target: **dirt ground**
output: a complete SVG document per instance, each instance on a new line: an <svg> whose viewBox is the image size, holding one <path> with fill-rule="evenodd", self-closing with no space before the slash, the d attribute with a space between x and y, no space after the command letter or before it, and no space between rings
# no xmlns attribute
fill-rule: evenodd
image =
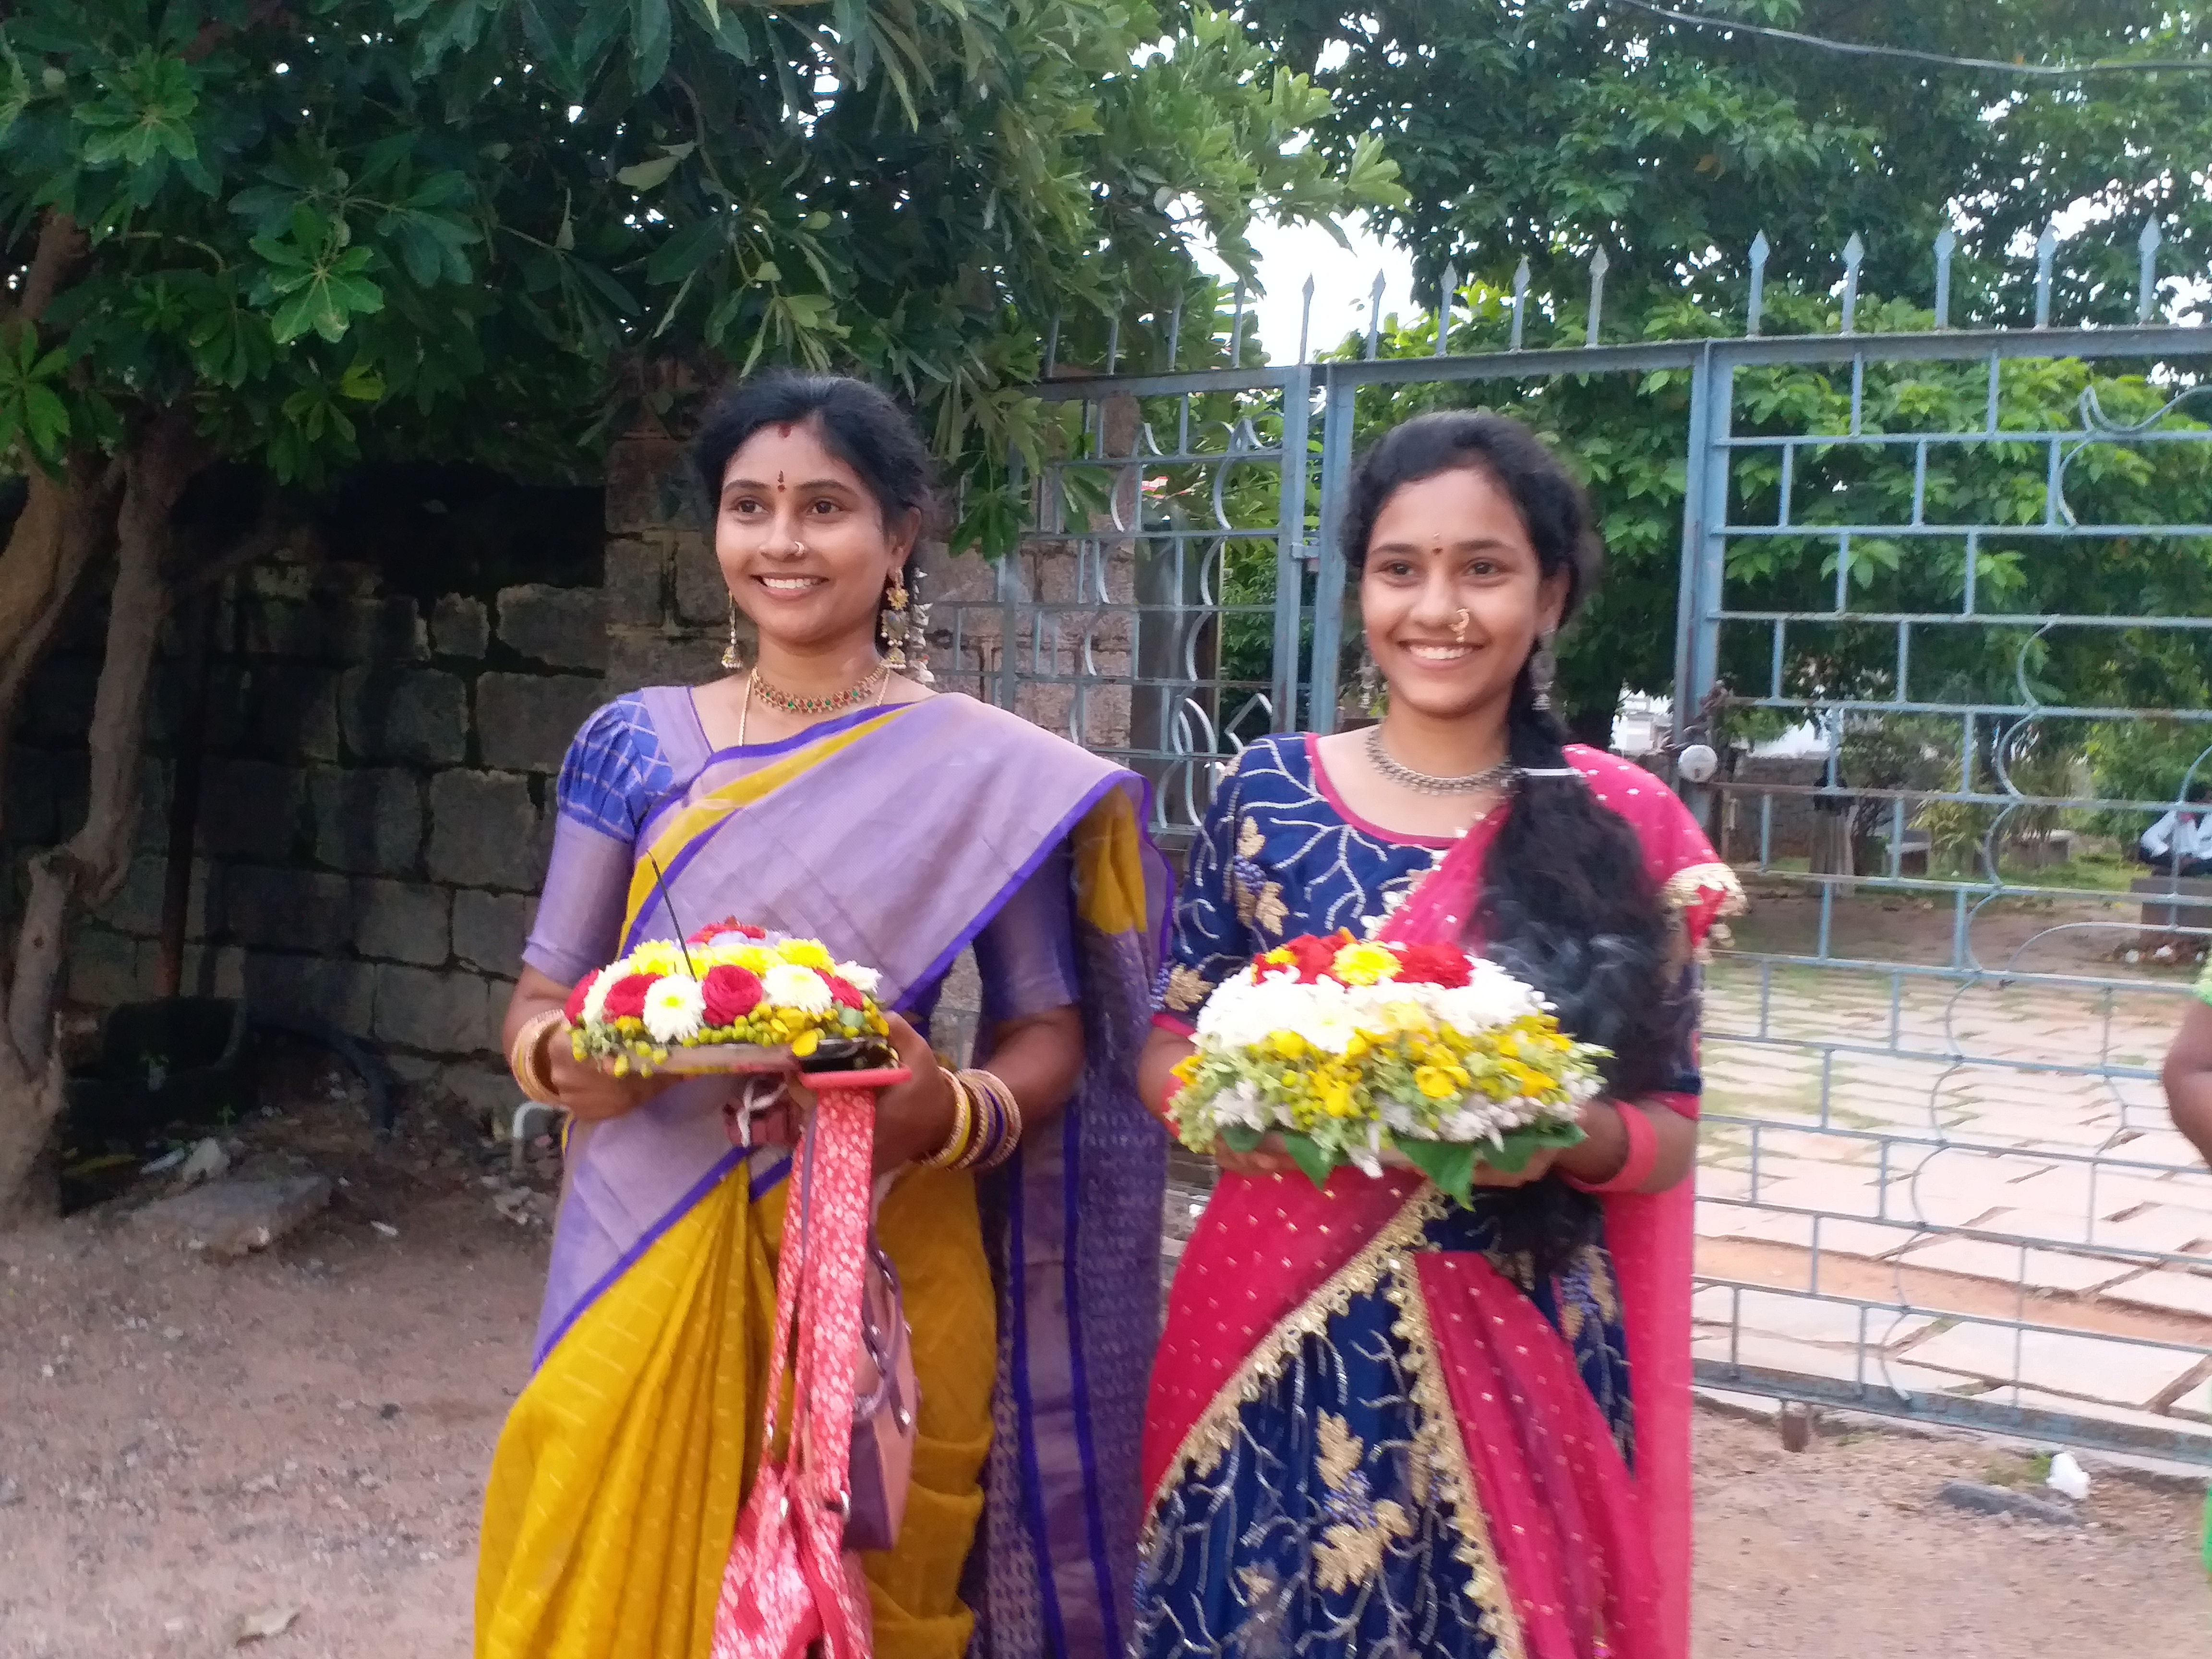
<svg viewBox="0 0 2212 1659"><path fill-rule="evenodd" d="M541 1224L501 1212L504 1154L455 1124L411 1118L398 1143L375 1149L337 1100L326 1110L243 1131L246 1165L313 1165L345 1181L329 1214L264 1255L224 1267L149 1243L123 1214L99 1211L0 1239L0 1653L10 1659L204 1659L232 1651L247 1620L292 1624L250 1649L281 1659L441 1659L468 1651L472 1547L485 1466L504 1411L523 1377L546 1238ZM1700 1419L1698 1599L1699 1659L1766 1653L1813 1659L2031 1659L2069 1651L2151 1656L2212 1653L2212 1596L2196 1557L2200 1498L2100 1474L2081 1529L1967 1516L1932 1501L1946 1479L2028 1480L2020 1456L1983 1444L1844 1432L1786 1455L1771 1428L1710 1413Z"/></svg>

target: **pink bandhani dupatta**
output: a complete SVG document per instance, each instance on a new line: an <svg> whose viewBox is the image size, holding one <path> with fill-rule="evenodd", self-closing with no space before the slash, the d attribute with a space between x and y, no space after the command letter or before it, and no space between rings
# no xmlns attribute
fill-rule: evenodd
<svg viewBox="0 0 2212 1659"><path fill-rule="evenodd" d="M1413 1276L1418 1293L1401 1292L1401 1333L1435 1355L1466 1455L1462 1531L1480 1533L1510 1603L1514 1639L1498 1645L1533 1659L1687 1659L1691 1520L1689 1447L1693 1188L1687 1181L1664 1194L1607 1195L1603 1201L1631 1370L1637 1457L1632 1479L1558 1334L1524 1297L1480 1258L1422 1255ZM1144 1447L1145 1485L1155 1504L1258 1381L1281 1364L1302 1333L1352 1293L1374 1288L1417 1236L1431 1195L1419 1176L1392 1170L1377 1181L1341 1170L1318 1191L1303 1177L1223 1177L1182 1259L1170 1295L1168 1327L1154 1367ZM1677 797L1643 769L1584 747L1567 750L1598 798L1636 831L1650 874L1681 922L1685 969L1717 920L1741 908L1741 890ZM1457 940L1479 895L1483 862L1500 815L1495 814L1455 846L1382 929L1394 941ZM1696 1115L1694 1094L1668 1094L1642 1102Z"/></svg>

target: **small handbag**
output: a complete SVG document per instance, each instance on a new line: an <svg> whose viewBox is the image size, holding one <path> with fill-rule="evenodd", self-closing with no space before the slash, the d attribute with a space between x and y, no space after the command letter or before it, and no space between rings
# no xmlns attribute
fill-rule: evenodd
<svg viewBox="0 0 2212 1659"><path fill-rule="evenodd" d="M848 1551L881 1551L891 1548L899 1534L911 1481L919 1400L908 1327L903 1313L902 1295L895 1267L870 1231L869 1267L863 1289L860 1352L856 1359L854 1414L848 1468L849 1507L842 1543Z"/></svg>
<svg viewBox="0 0 2212 1659"><path fill-rule="evenodd" d="M817 1104L799 1152L797 1226L787 1226L779 1262L776 1306L765 1386L763 1460L742 1510L723 1577L710 1650L712 1659L866 1659L872 1652L869 1600L856 1552L895 1541L910 1480L916 1390L897 1277L871 1234L869 1181L874 1101L872 1090L826 1077L816 1082ZM774 1455L778 1409L787 1364L793 1372L791 1433L781 1459Z"/></svg>

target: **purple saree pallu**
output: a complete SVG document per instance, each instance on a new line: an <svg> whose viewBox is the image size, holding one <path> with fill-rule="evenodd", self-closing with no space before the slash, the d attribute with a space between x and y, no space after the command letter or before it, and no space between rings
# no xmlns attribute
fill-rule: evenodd
<svg viewBox="0 0 2212 1659"><path fill-rule="evenodd" d="M726 916L822 941L838 957L877 969L885 1006L925 1012L946 970L1045 860L1073 842L1074 939L1086 1062L1074 1097L977 1188L1000 1307L994 1441L982 1474L985 1507L962 1594L977 1616L975 1650L996 1659L1117 1659L1126 1645L1140 1508L1139 1454L1149 1368L1158 1337L1165 1137L1135 1096L1135 1070L1170 894L1166 866L1141 832L1147 805L1143 781L1013 716L962 696L826 721L789 742L715 753L678 779L640 827L624 950L650 938L677 939ZM704 1079L679 1085L623 1118L574 1127L536 1353L541 1361L579 1315L680 1217L742 1164L756 1200L785 1179L787 1152L732 1148L719 1109L726 1084ZM681 688L643 694L661 731L694 720Z"/></svg>

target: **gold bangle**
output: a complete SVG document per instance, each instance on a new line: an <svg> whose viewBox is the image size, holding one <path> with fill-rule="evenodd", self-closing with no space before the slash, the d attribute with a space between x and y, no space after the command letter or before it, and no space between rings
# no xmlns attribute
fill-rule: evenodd
<svg viewBox="0 0 2212 1659"><path fill-rule="evenodd" d="M921 1161L925 1167L941 1169L953 1168L968 1153L975 1124L974 1103L969 1090L959 1075L942 1066L939 1073L951 1086L955 1101L955 1123L945 1144L935 1152Z"/></svg>
<svg viewBox="0 0 2212 1659"><path fill-rule="evenodd" d="M522 1027L509 1054L510 1072L527 1100L558 1109L563 1105L550 1079L550 1067L544 1052L546 1039L556 1028L567 1025L565 1014L556 1008L532 1017Z"/></svg>
<svg viewBox="0 0 2212 1659"><path fill-rule="evenodd" d="M992 1073L973 1068L961 1075L969 1088L988 1103L990 1121L988 1134L978 1135L977 1141L963 1164L985 1173L1006 1163L1018 1147L1024 1127L1018 1102L1010 1086Z"/></svg>

